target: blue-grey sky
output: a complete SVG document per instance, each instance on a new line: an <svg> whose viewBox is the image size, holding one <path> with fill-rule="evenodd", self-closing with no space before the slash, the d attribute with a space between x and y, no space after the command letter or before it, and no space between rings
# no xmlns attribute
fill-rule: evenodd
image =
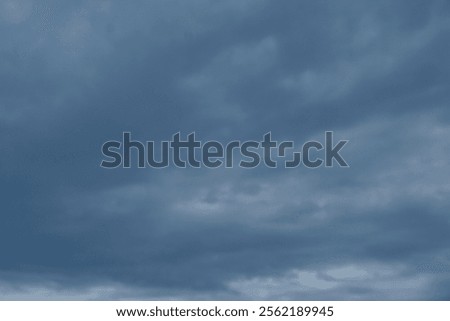
<svg viewBox="0 0 450 321"><path fill-rule="evenodd" d="M197 299L390 300L395 299L450 300L450 59L450 2L445 0L355 1L173 1L24 1L0 0L0 299ZM344 155L351 168L243 169L101 169L101 144L110 139L119 140L123 131L130 131L137 140L166 140L179 131L185 134L195 131L200 140L258 140L269 130L275 139L299 142L322 138L325 130L334 130L337 139L349 139Z"/></svg>

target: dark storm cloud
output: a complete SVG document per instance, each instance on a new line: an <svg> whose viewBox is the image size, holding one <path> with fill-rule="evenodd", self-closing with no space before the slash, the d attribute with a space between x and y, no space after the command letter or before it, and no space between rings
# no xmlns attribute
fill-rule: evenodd
<svg viewBox="0 0 450 321"><path fill-rule="evenodd" d="M52 298L95 299L154 298L249 299L448 299L449 267L449 232L448 107L449 64L447 39L449 34L448 5L445 1L356 2L234 1L224 3L168 1L135 2L133 6L107 1L79 4L54 2L2 1L0 19L0 123L1 173L0 276L1 298L47 299ZM322 139L324 130L334 130L339 138L351 140L344 152L352 167L314 170L255 169L211 170L101 170L100 145L107 140L120 138L122 131L132 131L134 139L169 139L173 133L196 131L199 139L257 139L270 130L276 139L297 140Z"/></svg>

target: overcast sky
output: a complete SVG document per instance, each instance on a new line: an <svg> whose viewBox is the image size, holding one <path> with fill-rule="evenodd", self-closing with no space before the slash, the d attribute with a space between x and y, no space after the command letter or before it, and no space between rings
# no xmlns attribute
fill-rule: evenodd
<svg viewBox="0 0 450 321"><path fill-rule="evenodd" d="M355 1L87 1L28 1L0 0L0 299L258 299L283 300L402 299L450 300L450 2L445 0ZM299 144L311 139L322 140L326 130L333 130L337 139L349 139L343 153L351 168L243 169L101 169L101 144L119 139L125 130L142 140L166 140L179 131L184 135L194 131L200 140L260 140L268 130L276 140L290 139Z"/></svg>

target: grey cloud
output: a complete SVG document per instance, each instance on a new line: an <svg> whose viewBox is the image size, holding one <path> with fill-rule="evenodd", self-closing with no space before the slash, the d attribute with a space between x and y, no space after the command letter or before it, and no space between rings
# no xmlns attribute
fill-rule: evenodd
<svg viewBox="0 0 450 321"><path fill-rule="evenodd" d="M227 3L166 1L138 2L129 7L114 1L65 5L53 1L16 5L4 0L1 18L0 107L0 190L2 196L0 222L0 298L47 299L58 298L76 299L448 299L448 271L423 267L448 265L449 232L448 110L447 12L449 8L445 1L355 2L307 2L232 1ZM118 139L123 131L132 131L134 139L168 139L174 133L195 131L201 139L257 139L270 130L276 139L289 139L301 143L309 139L319 139L325 130L333 130L339 138L351 140L345 149L350 169L228 169L102 170L100 147L105 140Z"/></svg>

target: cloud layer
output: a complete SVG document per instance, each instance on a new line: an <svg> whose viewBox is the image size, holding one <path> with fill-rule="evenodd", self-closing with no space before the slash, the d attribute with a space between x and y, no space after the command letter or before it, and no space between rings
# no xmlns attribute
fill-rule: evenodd
<svg viewBox="0 0 450 321"><path fill-rule="evenodd" d="M450 191L449 62L450 8L448 1L313 1L226 1L135 1L132 6L116 1L73 3L0 0L0 151L0 211L0 299L319 299L403 299L450 300ZM226 141L257 139L270 130L274 138L301 142L322 137L325 130L333 130L337 138L350 140L344 151L351 168L291 169L124 169L106 170L100 168L102 142L120 138L123 131L131 131L137 140L166 140L179 131L185 134L195 131L198 138Z"/></svg>

